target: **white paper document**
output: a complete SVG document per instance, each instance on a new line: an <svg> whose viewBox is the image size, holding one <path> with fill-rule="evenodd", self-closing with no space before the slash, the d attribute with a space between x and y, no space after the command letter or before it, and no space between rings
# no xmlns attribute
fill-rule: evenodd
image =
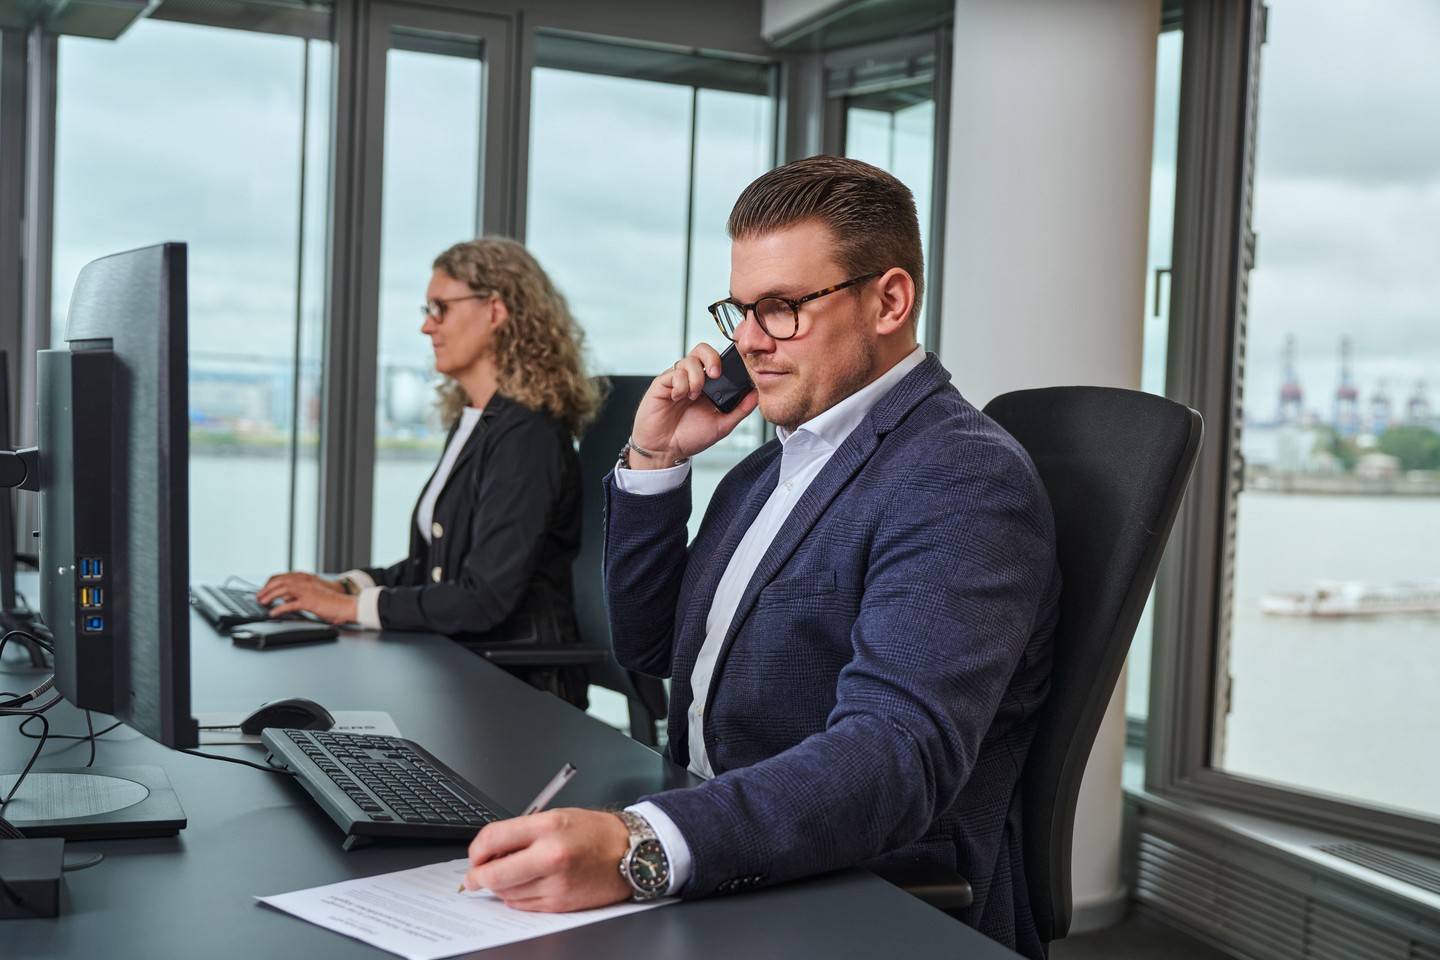
<svg viewBox="0 0 1440 960"><path fill-rule="evenodd" d="M267 905L411 960L436 960L544 935L679 901L666 899L644 903L628 903L597 909L563 914L535 913L511 909L487 891L456 893L470 863L463 858L442 863L366 878L356 879L295 892L256 898Z"/></svg>

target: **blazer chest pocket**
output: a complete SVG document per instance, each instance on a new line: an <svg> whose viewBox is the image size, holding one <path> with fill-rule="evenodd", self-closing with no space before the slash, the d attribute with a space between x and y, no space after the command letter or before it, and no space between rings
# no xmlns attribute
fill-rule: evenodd
<svg viewBox="0 0 1440 960"><path fill-rule="evenodd" d="M834 571L824 571L816 573L796 576L772 582L762 590L757 600L757 606L765 606L797 600L810 599L835 593L837 588L836 577Z"/></svg>

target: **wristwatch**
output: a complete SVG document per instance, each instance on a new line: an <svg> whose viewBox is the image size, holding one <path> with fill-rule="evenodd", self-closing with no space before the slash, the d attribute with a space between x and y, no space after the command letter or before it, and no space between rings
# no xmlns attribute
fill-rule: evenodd
<svg viewBox="0 0 1440 960"><path fill-rule="evenodd" d="M632 888L632 900L641 902L659 898L668 892L670 877L670 866L662 845L648 822L642 817L629 811L620 810L615 812L629 830L629 848L619 863L619 872Z"/></svg>

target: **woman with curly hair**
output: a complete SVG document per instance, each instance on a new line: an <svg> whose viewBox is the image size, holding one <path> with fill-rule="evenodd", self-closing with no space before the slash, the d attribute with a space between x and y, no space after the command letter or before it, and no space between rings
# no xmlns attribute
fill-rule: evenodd
<svg viewBox="0 0 1440 960"><path fill-rule="evenodd" d="M598 409L602 397L583 367L583 333L570 315L566 302L534 258L518 242L489 236L455 245L435 259L420 332L430 337L437 371L443 375L438 405L449 434L443 457L413 511L409 556L390 567L351 570L334 580L296 571L272 576L257 594L262 603L278 602L271 615L302 610L336 623L355 622L372 629L425 630L446 634L464 645L508 641L550 644L577 642L570 570L581 536L581 484L574 440ZM532 680L583 706L585 694L583 675L573 671L565 675L521 670Z"/></svg>

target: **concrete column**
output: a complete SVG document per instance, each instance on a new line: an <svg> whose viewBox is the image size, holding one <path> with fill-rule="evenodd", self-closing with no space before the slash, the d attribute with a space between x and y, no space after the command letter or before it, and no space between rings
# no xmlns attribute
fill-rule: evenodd
<svg viewBox="0 0 1440 960"><path fill-rule="evenodd" d="M1159 0L956 0L940 354L961 392L978 406L1008 390L1049 385L1089 384L1140 387L1156 56L1160 8ZM1126 892L1119 876L1124 677L1087 767L1076 830L1074 881L1076 931L1102 925L1123 915Z"/></svg>

